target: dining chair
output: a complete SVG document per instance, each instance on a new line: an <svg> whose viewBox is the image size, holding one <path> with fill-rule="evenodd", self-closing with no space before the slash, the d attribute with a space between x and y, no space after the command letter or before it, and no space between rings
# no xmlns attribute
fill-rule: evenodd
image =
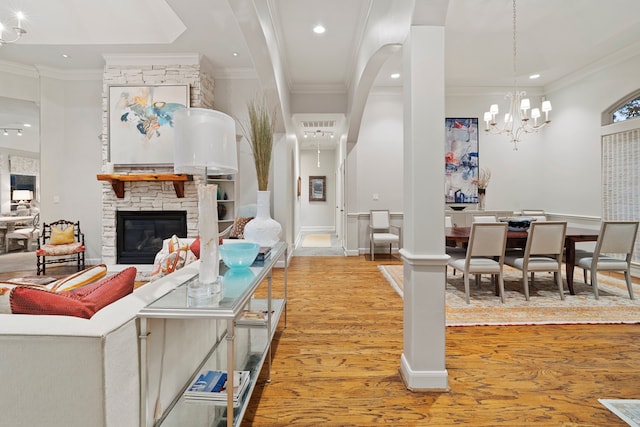
<svg viewBox="0 0 640 427"><path fill-rule="evenodd" d="M620 271L624 273L630 299L634 299L631 277L631 261L638 230L639 221L603 221L595 248L593 252L581 252L577 254L578 257L576 265L583 269L585 283L587 283L587 271L590 272L592 286L595 298L599 299L597 280L597 271Z"/></svg>
<svg viewBox="0 0 640 427"><path fill-rule="evenodd" d="M464 247L458 246L455 241L445 241L445 251L447 255L451 256L455 254L464 254L466 251ZM445 228L452 228L454 225L452 219L450 215L445 215ZM453 274L456 275L456 268L453 269Z"/></svg>
<svg viewBox="0 0 640 427"><path fill-rule="evenodd" d="M560 294L561 299L564 300L563 280L561 270L563 252L567 223L563 221L548 221L544 222L533 222L530 226L524 252L505 255L505 264L514 268L522 271L522 277L526 300L529 301L529 281L528 274L532 273L532 281L534 272L553 272Z"/></svg>
<svg viewBox="0 0 640 427"><path fill-rule="evenodd" d="M370 220L369 231L371 260L373 261L375 256L375 245L389 245L389 252L391 256L393 244L396 244L400 249L401 245L401 227L390 224L390 214L388 210L370 210Z"/></svg>
<svg viewBox="0 0 640 427"><path fill-rule="evenodd" d="M532 218L534 220L539 222L548 220L547 219L546 214L544 210L528 209L522 209L521 212L521 216L526 217Z"/></svg>
<svg viewBox="0 0 640 427"><path fill-rule="evenodd" d="M25 252L30 251L40 237L40 231L39 222L40 214L38 213L33 218L29 227L19 228L12 230L5 235L5 253L9 253L11 248L11 241L19 241Z"/></svg>
<svg viewBox="0 0 640 427"><path fill-rule="evenodd" d="M474 215L472 218L472 223L493 223L498 222L497 217L494 215Z"/></svg>
<svg viewBox="0 0 640 427"><path fill-rule="evenodd" d="M505 302L504 289L503 269L508 227L506 223L497 223L473 223L471 229L468 246L465 253L455 254L450 255L448 265L456 270L462 271L464 280L466 303L470 304L470 293L469 278L470 274L475 274L476 284L480 284L482 274L491 274L493 284L498 279L498 294L503 304Z"/></svg>

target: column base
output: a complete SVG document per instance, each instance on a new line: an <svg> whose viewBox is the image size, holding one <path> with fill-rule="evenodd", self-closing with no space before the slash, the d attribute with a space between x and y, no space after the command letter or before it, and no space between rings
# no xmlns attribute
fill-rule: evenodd
<svg viewBox="0 0 640 427"><path fill-rule="evenodd" d="M450 389L448 385L448 373L446 369L442 371L413 371L409 365L407 360L402 353L401 360L401 365L400 372L402 379L405 384L406 388L412 391L414 391L448 392Z"/></svg>

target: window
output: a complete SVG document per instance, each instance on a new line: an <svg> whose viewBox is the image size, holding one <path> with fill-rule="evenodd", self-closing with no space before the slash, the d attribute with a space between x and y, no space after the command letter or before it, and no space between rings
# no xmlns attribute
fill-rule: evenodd
<svg viewBox="0 0 640 427"><path fill-rule="evenodd" d="M634 92L628 94L624 97L613 104L602 112L601 124L604 126L625 121L631 119L640 118L640 88Z"/></svg>
<svg viewBox="0 0 640 427"><path fill-rule="evenodd" d="M638 117L640 117L640 97L637 97L632 100L626 103L619 108L613 112L613 121L614 123Z"/></svg>

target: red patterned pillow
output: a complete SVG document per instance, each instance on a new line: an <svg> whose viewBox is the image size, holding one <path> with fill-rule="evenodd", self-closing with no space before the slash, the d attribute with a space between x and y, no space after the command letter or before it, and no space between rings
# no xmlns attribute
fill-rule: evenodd
<svg viewBox="0 0 640 427"><path fill-rule="evenodd" d="M90 318L99 310L125 296L133 292L135 278L137 271L135 267L129 267L119 273L112 275L92 284L66 292L57 293L46 290L28 287L16 287L11 291L10 300L12 313L17 314L62 315Z"/></svg>
<svg viewBox="0 0 640 427"><path fill-rule="evenodd" d="M199 259L200 257L200 237L197 237L193 243L189 247L193 254Z"/></svg>

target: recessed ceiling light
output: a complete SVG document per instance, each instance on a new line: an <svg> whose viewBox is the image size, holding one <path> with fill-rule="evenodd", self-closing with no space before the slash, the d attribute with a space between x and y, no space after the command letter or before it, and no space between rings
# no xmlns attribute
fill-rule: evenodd
<svg viewBox="0 0 640 427"><path fill-rule="evenodd" d="M27 123L24 123L23 126L28 128L31 127L31 124Z"/></svg>
<svg viewBox="0 0 640 427"><path fill-rule="evenodd" d="M533 74L528 77L531 79L537 79L542 75L538 74Z"/></svg>
<svg viewBox="0 0 640 427"><path fill-rule="evenodd" d="M69 55L68 54L64 54L63 52L62 57L66 59L67 58L69 58Z"/></svg>
<svg viewBox="0 0 640 427"><path fill-rule="evenodd" d="M313 29L314 33L319 34L323 34L326 30L324 26L320 25L316 25Z"/></svg>
<svg viewBox="0 0 640 427"><path fill-rule="evenodd" d="M389 76L393 79L397 79L400 78L400 73L393 73Z"/></svg>
<svg viewBox="0 0 640 427"><path fill-rule="evenodd" d="M239 56L239 53L238 52L234 52L231 54L235 57Z"/></svg>

